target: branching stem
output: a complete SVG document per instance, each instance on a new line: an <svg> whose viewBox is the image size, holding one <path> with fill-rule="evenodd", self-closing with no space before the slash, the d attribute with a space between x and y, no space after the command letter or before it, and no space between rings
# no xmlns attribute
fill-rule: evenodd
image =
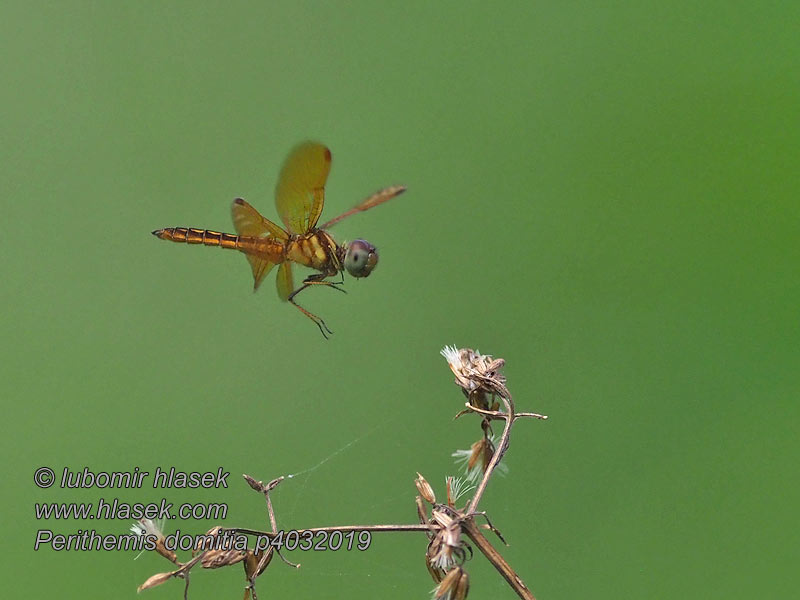
<svg viewBox="0 0 800 600"><path fill-rule="evenodd" d="M500 396L506 408L506 412L491 411L497 413L505 422L499 445L495 451L485 471L482 479L477 489L466 510L467 514L471 514L477 512L477 507L484 492L490 478L503 456L507 449L509 444L510 431L515 419L513 399Z"/></svg>

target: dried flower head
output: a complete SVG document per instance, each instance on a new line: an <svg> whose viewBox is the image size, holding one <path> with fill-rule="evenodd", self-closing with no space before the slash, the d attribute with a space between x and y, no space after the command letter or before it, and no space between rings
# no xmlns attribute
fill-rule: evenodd
<svg viewBox="0 0 800 600"><path fill-rule="evenodd" d="M469 578L467 572L460 566L450 570L434 590L433 595L434 600L464 600L468 594L469 586Z"/></svg>
<svg viewBox="0 0 800 600"><path fill-rule="evenodd" d="M176 575L177 571L171 572L159 573L154 575L149 578L142 584L138 587L137 591L141 592L143 590L155 587L164 583L168 580Z"/></svg>
<svg viewBox="0 0 800 600"><path fill-rule="evenodd" d="M238 539L225 533L222 527L214 526L203 536L197 537L193 555L203 552L200 562L203 568L213 569L231 565L244 560L246 548L239 548L240 543L246 543L246 538Z"/></svg>
<svg viewBox="0 0 800 600"><path fill-rule="evenodd" d="M446 506L439 505L432 512L430 523L434 532L426 552L429 563L436 569L447 571L457 564L465 562L467 555L465 548L469 548L461 538L461 521L453 515L453 511Z"/></svg>
<svg viewBox="0 0 800 600"><path fill-rule="evenodd" d="M456 463L462 466L466 479L470 483L475 483L485 472L495 452L497 441L493 435L492 437L484 437L472 444L469 449L459 449L452 453ZM508 474L508 467L502 461L496 465L497 472L503 475Z"/></svg>
<svg viewBox="0 0 800 600"><path fill-rule="evenodd" d="M203 556L200 562L203 568L210 569L214 569L235 564L245 559L245 552L235 549L224 549L213 549L205 551Z"/></svg>
<svg viewBox="0 0 800 600"><path fill-rule="evenodd" d="M150 519L141 519L136 522L130 527L130 531L139 536L147 535L151 535L157 540L164 540L165 537L162 531L163 525L163 520L156 522Z"/></svg>
<svg viewBox="0 0 800 600"><path fill-rule="evenodd" d="M139 536L149 536L153 538L155 542L155 550L160 554L172 562L177 564L177 556L174 551L167 549L165 545L165 536L162 531L164 523L163 519L157 522L150 519L140 519L131 526L130 531Z"/></svg>
<svg viewBox="0 0 800 600"><path fill-rule="evenodd" d="M416 486L422 497L427 501L432 504L436 503L435 495L431 486L420 473L417 473L417 478L415 481Z"/></svg>
<svg viewBox="0 0 800 600"><path fill-rule="evenodd" d="M274 555L274 547L271 546L265 550L259 550L255 551L248 549L245 554L245 559L244 563L245 573L248 579L253 579L262 574L271 561Z"/></svg>
<svg viewBox="0 0 800 600"><path fill-rule="evenodd" d="M504 366L505 362L502 358L495 359L489 355L481 355L478 351L470 349L457 349L453 346L445 346L440 352L444 356L456 378L455 383L462 388L472 404L486 410L491 407L486 395L498 395L507 399L512 398L505 384L505 377L499 370Z"/></svg>

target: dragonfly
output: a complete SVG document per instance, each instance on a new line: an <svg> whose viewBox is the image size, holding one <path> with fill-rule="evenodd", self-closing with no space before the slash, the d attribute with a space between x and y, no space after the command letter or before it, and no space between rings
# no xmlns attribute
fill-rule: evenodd
<svg viewBox="0 0 800 600"><path fill-rule="evenodd" d="M244 253L251 267L256 291L270 271L277 265L276 287L279 298L290 303L315 323L326 340L333 333L322 319L298 304L296 298L300 292L313 286L326 286L343 292L344 272L355 278L365 278L371 274L378 262L377 248L362 238L338 244L327 230L347 217L382 204L404 192L407 187L400 185L389 186L371 195L346 212L317 227L325 200L325 185L331 168L332 156L330 150L322 143L310 141L299 144L290 152L281 169L276 186L275 201L278 214L285 228L267 219L243 199L237 197L232 204L232 216L235 234L225 233L204 229L177 227L157 229L151 233L160 239L180 243L199 244L237 250ZM305 278L296 289L294 284L293 263L317 271ZM339 282L329 280L341 275Z"/></svg>

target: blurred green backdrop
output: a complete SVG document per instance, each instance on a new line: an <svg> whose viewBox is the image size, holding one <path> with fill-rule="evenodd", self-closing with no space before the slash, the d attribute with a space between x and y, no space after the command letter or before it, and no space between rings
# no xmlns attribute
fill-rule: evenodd
<svg viewBox="0 0 800 600"><path fill-rule="evenodd" d="M36 521L33 502L120 500L229 503L228 525L266 526L262 500L238 479L243 471L262 479L305 471L274 494L281 527L413 521L416 470L442 491L444 475L454 472L449 453L478 439L475 420L450 421L463 400L438 349L451 343L502 356L518 408L549 413L551 421L519 423L508 457L510 476L493 481L482 504L511 544L504 554L539 598L780 597L795 593L798 556L798 217L800 11L795 3L289 2L76 2L4 2L0 8L0 184L4 230L2 277L4 513L12 534L2 566L7 597L130 597L148 576L169 566L159 556L128 553L32 551L35 530L126 532L129 521ZM335 227L339 240L363 236L379 246L381 263L369 281L347 281L348 295L312 289L304 299L337 333L326 343L312 324L276 298L272 276L254 296L247 262L237 253L166 244L149 235L154 228L181 225L231 231L229 203L239 195L274 219L273 188L282 159L296 142L310 138L328 143L335 155L323 221L382 186L404 182L407 195ZM259 584L263 598L425 598L433 586L423 566L424 537L401 534L376 538L368 553L294 553L299 571L275 562ZM38 490L32 472L42 466L116 470L167 468L231 471L230 488L220 490ZM191 598L240 598L242 578L239 566L193 576ZM472 599L516 597L481 556L471 561ZM181 598L180 582L145 592L148 598ZM200 533L213 523L199 521L167 526Z"/></svg>

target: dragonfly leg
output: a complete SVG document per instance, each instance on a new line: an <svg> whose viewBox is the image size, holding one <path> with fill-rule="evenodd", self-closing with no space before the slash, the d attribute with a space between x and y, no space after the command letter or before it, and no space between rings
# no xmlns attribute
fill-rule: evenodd
<svg viewBox="0 0 800 600"><path fill-rule="evenodd" d="M318 317L295 302L293 299L288 300L305 315L313 321L318 327L321 333L325 339L329 339L329 335L332 335L333 333L328 327L322 318Z"/></svg>
<svg viewBox="0 0 800 600"><path fill-rule="evenodd" d="M347 294L347 291L337 286L344 285L344 276L342 272L341 277L341 281L328 281L323 273L319 273L310 276L303 281L304 286L317 285L322 285L327 286Z"/></svg>
<svg viewBox="0 0 800 600"><path fill-rule="evenodd" d="M297 294L311 285L313 284L307 281L302 286L293 292L287 299L293 305L316 324L325 339L329 339L329 335L332 335L333 333L326 324L323 319L312 313L301 306L293 299Z"/></svg>

